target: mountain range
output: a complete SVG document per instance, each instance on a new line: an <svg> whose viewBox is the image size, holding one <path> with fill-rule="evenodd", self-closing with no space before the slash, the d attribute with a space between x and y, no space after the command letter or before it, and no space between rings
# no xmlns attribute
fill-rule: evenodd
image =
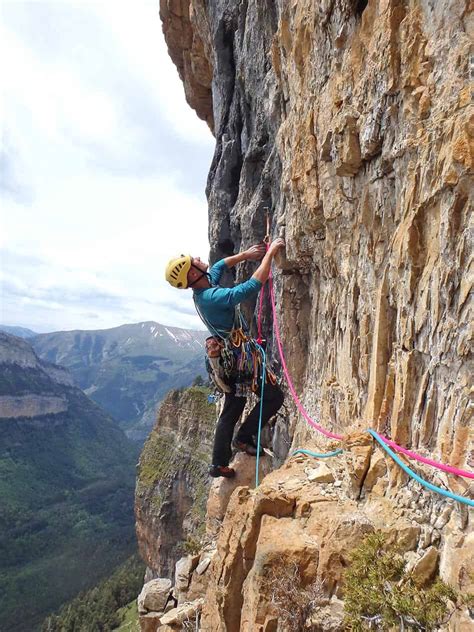
<svg viewBox="0 0 474 632"><path fill-rule="evenodd" d="M0 330L8 334L27 339L34 337L38 333L30 329L24 327L16 326L0 325Z"/></svg>
<svg viewBox="0 0 474 632"><path fill-rule="evenodd" d="M130 555L135 550L133 500L138 445L129 440L111 417L74 385L73 378L64 368L40 359L26 340L0 332L0 629L30 632L38 627L44 617L80 591L93 585Z"/></svg>
<svg viewBox="0 0 474 632"><path fill-rule="evenodd" d="M204 355L204 341L208 333L166 326L151 321L129 324L109 329L92 331L78 330L39 334L29 340L41 359L65 366L70 372L79 387L118 421L129 437L143 442L154 423L158 404L169 390L190 385L198 375L205 376Z"/></svg>

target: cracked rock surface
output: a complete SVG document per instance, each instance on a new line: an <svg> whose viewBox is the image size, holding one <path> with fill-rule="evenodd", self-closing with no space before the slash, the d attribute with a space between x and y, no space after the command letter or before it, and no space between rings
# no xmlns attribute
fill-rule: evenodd
<svg viewBox="0 0 474 632"><path fill-rule="evenodd" d="M212 74L206 105L217 145L207 184L211 259L215 260L261 240L266 230L265 207L269 208L272 237L283 235L287 246L275 269L277 308L288 366L301 400L314 419L331 430L349 435L343 454L325 463L325 469L306 457L293 457L266 477L256 491L241 485L223 499L214 487L209 502L219 514L216 551L207 570L200 629L223 632L278 630L278 619L265 578L267 570L296 560L306 578L323 580L327 599L317 624L321 630L338 629L342 618L343 576L349 553L365 534L381 529L426 581L436 573L463 592L473 591L474 537L469 509L421 488L363 435L367 426L389 435L397 442L465 470L474 466L472 419L472 214L473 114L469 83L469 49L473 34L472 12L466 0L327 0L315 1L225 0L161 0L164 31L170 47L184 59L198 51L199 64L177 64L186 87L203 80L205 66ZM285 428L292 446L327 452L339 446L320 437L301 420L287 396ZM468 496L474 492L468 481L416 464L416 469L435 484ZM170 22L165 9L192 28L190 37L170 39ZM263 322L269 357L277 361L271 333L271 311L266 297ZM454 615L447 626L456 632L473 628L468 611ZM238 281L252 273L254 264L245 264L236 272ZM189 101L202 117L202 108L186 88Z"/></svg>

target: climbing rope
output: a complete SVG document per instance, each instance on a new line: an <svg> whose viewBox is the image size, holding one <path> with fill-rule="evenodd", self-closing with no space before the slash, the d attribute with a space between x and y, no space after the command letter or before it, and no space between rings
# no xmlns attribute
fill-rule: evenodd
<svg viewBox="0 0 474 632"><path fill-rule="evenodd" d="M460 496L449 491L436 486L428 482L411 469L404 463L400 459L374 430L368 429L367 431L393 459L410 477L414 479L423 486L432 491L457 501L458 502L474 507L474 500Z"/></svg>
<svg viewBox="0 0 474 632"><path fill-rule="evenodd" d="M263 303L265 284L264 284L261 289L259 297L259 304L257 324L257 338L256 340L259 345L261 345L263 341L262 334L262 321Z"/></svg>
<svg viewBox="0 0 474 632"><path fill-rule="evenodd" d="M299 399L290 376L287 366L284 354L280 335L276 310L274 291L272 278L272 274L270 272L269 281L269 286L273 317L273 326L278 349L282 367L288 386L294 401L299 411L310 425L327 437L335 439L342 440L344 436L332 432L326 429L313 420L309 415Z"/></svg>
<svg viewBox="0 0 474 632"><path fill-rule="evenodd" d="M384 442L381 436L373 430L369 429L367 431L381 446L392 458L409 476L428 489L434 492L466 505L474 506L474 501L434 485L427 481L402 462L399 458ZM318 458L330 458L342 453L344 451L341 449L326 453L318 453L302 449L293 451L292 456L299 454L303 454Z"/></svg>
<svg viewBox="0 0 474 632"><path fill-rule="evenodd" d="M468 478L474 479L474 473L430 459L400 446L390 439L369 429L367 431L395 461L403 470L422 485L430 490L467 505L474 506L474 501L438 487L430 483L417 474L402 462L399 458L390 448L391 447L409 457L449 473ZM273 326L283 372L285 376L290 392L297 408L308 423L322 434L329 438L343 440L343 435L331 432L312 419L302 404L296 392L286 363L281 340L275 301L272 273L271 269L268 281L273 318ZM297 454L301 453L320 458L328 458L340 454L343 450L337 450L327 453L314 453L310 451L299 449L292 454ZM262 382L257 457L256 485L258 485L258 466L260 447L260 436L263 401L263 379ZM264 284L260 296L258 318L258 342L262 341L261 323L262 319ZM269 235L268 214L267 216L267 235L266 240L268 250ZM264 354L264 364L267 358Z"/></svg>
<svg viewBox="0 0 474 632"><path fill-rule="evenodd" d="M411 458L452 474L463 477L474 479L474 473L432 460L417 453L409 450L397 444L383 435L379 435L383 442L396 450L396 451L401 452Z"/></svg>
<svg viewBox="0 0 474 632"><path fill-rule="evenodd" d="M340 449L326 453L317 453L309 450L303 449L296 449L292 454L293 457L299 454L303 454L309 456L317 458L328 458L336 456L344 452Z"/></svg>
<svg viewBox="0 0 474 632"><path fill-rule="evenodd" d="M263 348L257 343L256 343L259 350L262 355L262 364L261 385L260 398L259 417L257 439L256 471L255 477L256 483L257 488L259 484L259 464L260 456L261 436L261 432L263 412L263 407L264 389L266 374L265 376L266 368L266 354Z"/></svg>

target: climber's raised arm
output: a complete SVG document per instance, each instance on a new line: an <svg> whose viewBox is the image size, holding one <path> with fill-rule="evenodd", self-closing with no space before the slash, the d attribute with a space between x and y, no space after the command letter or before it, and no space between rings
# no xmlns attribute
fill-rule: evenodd
<svg viewBox="0 0 474 632"><path fill-rule="evenodd" d="M285 246L285 242L282 238L278 238L272 242L262 261L260 265L252 276L252 278L256 279L263 284L266 282L269 276L272 260L279 250Z"/></svg>
<svg viewBox="0 0 474 632"><path fill-rule="evenodd" d="M239 263L243 261L256 261L261 259L265 256L266 248L263 243L261 244L254 245L250 247L250 248L239 253L225 258L224 261L228 268L233 267Z"/></svg>

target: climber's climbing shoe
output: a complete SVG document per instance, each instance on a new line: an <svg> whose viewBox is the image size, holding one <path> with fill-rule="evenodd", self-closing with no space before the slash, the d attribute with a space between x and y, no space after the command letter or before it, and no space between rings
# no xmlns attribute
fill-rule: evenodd
<svg viewBox="0 0 474 632"><path fill-rule="evenodd" d="M251 456L257 456L257 447L252 443L248 443L241 441L235 438L232 444L235 450L243 452ZM261 446L259 456L264 456L265 454L264 450Z"/></svg>
<svg viewBox="0 0 474 632"><path fill-rule="evenodd" d="M209 470L209 475L214 478L223 477L227 478L231 478L235 477L235 469L225 466L210 465Z"/></svg>

